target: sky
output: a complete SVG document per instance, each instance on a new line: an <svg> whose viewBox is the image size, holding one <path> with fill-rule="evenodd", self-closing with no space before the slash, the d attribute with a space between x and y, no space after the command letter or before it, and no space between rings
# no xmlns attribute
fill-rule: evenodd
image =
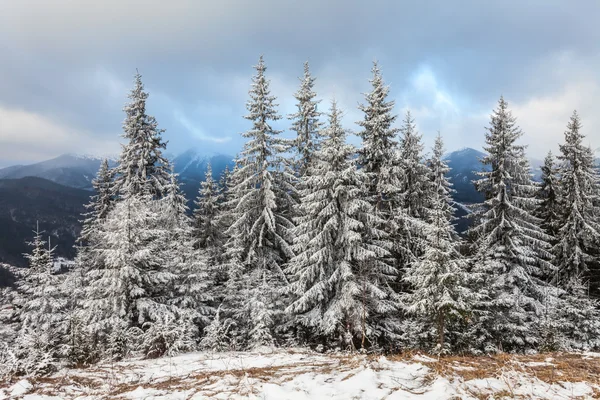
<svg viewBox="0 0 600 400"><path fill-rule="evenodd" d="M203 153L235 154L244 145L240 133L250 128L250 122L243 118L254 66L263 54L273 95L278 97L279 111L283 118L295 111L294 93L298 87L304 61L309 61L322 111L326 111L333 97L344 111L344 126L356 132L362 115L357 107L369 90L372 61L378 60L400 123L406 110L410 110L428 148L439 130L449 151L465 147L481 148L491 112L503 94L522 129L530 157L540 159L549 150L557 151L571 113L577 108L590 145L600 149L600 2L596 0L571 2L550 0L456 1L428 0L423 2L330 0L219 0L107 0L99 1L47 0L1 0L0 11L0 166L41 161L66 153L106 155L119 153L125 104L137 68L150 95L146 110L156 117L168 143L168 152L174 155L193 147ZM287 130L290 124L285 118L273 126Z"/></svg>

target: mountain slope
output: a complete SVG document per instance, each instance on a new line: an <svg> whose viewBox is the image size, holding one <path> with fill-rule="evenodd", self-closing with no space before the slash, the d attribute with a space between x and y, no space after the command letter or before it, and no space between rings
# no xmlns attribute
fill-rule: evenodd
<svg viewBox="0 0 600 400"><path fill-rule="evenodd" d="M65 186L83 189L92 189L91 183L95 176L99 168L102 159L97 157L89 157L66 154L55 158L34 164L28 165L11 166L0 170L0 179L17 179L32 176L46 179Z"/></svg>
<svg viewBox="0 0 600 400"><path fill-rule="evenodd" d="M27 263L21 254L30 250L25 241L31 240L37 221L39 221L40 229L46 231L46 236L51 235L51 244L57 246L56 252L57 256L74 257L74 251L73 246L80 231L80 223L81 213L85 212L84 204L89 201L90 191L67 187L42 178L34 177L26 177L18 179L0 179L0 262L21 266Z"/></svg>

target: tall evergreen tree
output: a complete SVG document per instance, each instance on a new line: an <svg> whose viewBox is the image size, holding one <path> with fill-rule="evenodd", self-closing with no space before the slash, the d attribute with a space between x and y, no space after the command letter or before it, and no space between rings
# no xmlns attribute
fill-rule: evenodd
<svg viewBox="0 0 600 400"><path fill-rule="evenodd" d="M375 213L382 223L370 226L370 240L374 245L382 247L389 251L391 256L385 260L388 264L398 271L405 267L412 258L412 254L409 246L410 240L408 232L414 230L414 225L404 210L401 189L401 184L403 177L403 171L400 165L396 135L400 131L392 126L397 117L392 111L395 104L393 100L388 100L389 87L385 85L378 65L375 61L372 70L373 76L370 82L372 86L371 92L365 94L365 104L359 105L359 109L364 113L364 119L356 123L363 128L358 133L362 140L362 145L358 152L358 162L361 169L367 175L367 187L366 198L374 208ZM399 276L393 285L400 291L402 286Z"/></svg>
<svg viewBox="0 0 600 400"><path fill-rule="evenodd" d="M169 230L165 228L161 209L156 201L151 200L150 195L142 196L125 194L124 199L117 203L104 222L99 232L99 241L102 245L92 249L96 256L102 259L102 268L89 270L86 277L89 282L83 306L87 325L102 351L115 358L120 358L139 348L141 333L160 325L174 326L177 319L177 309L169 305L165 296L174 285L176 274L167 270L166 266L173 254L167 254L164 250L170 241ZM145 349L154 354L156 349Z"/></svg>
<svg viewBox="0 0 600 400"><path fill-rule="evenodd" d="M402 164L403 175L402 192L404 202L404 206L411 217L423 220L427 219L427 200L429 197L431 187L428 177L428 171L424 162L422 135L417 132L415 122L408 110L400 130L401 135L399 156Z"/></svg>
<svg viewBox="0 0 600 400"><path fill-rule="evenodd" d="M471 229L476 239L475 245L474 272L482 277L480 292L489 299L485 303L486 312L478 319L476 344L488 351L514 351L534 348L539 342L538 327L545 291L540 277L544 268L552 268L546 260L550 258L548 237L539 227L540 221L531 214L536 203L532 197L535 191L524 155L524 147L516 143L522 133L502 96L492 115L486 138L486 155L482 160L483 164L490 166L492 170L478 173L482 178L475 182L478 189L487 198L478 213L478 224Z"/></svg>
<svg viewBox="0 0 600 400"><path fill-rule="evenodd" d="M281 312L278 291L287 282L282 267L286 260L293 255L289 242L289 230L293 225L282 209L281 202L289 204L283 193L289 189L281 163L285 146L278 136L281 132L272 128L270 122L281 119L276 110L275 97L270 94L269 83L265 75L266 67L261 55L253 79L247 108L249 113L245 118L253 122L253 128L241 135L249 140L245 144L232 179L231 195L233 221L226 233L229 237L227 247L228 268L230 282L222 312L236 319L240 337L244 345L255 346L274 343L278 316ZM246 298L239 298L242 293L246 294Z"/></svg>
<svg viewBox="0 0 600 400"><path fill-rule="evenodd" d="M105 219L114 203L113 181L114 173L110 167L106 157L101 164L96 177L92 182L92 184L95 194L91 196L90 201L85 207L89 211L84 215L85 219L82 223L82 230L78 241L80 245L88 243L97 225Z"/></svg>
<svg viewBox="0 0 600 400"><path fill-rule="evenodd" d="M313 334L323 337L343 337L347 333L365 345L365 340L373 343L385 327L384 316L394 310L394 304L389 298L388 282L397 272L382 260L387 254L386 250L368 242L367 225L381 222L375 217L374 208L369 202L363 200L366 188L366 176L362 170L357 169L352 159L354 148L346 143L346 132L340 125L340 114L334 101L329 118L329 127L323 132L324 140L307 172L305 186L301 193L301 215L296 232L295 248L297 255L292 259L289 269L293 282L290 287L295 296L295 301L289 306L288 311L297 315L300 323L312 329Z"/></svg>
<svg viewBox="0 0 600 400"><path fill-rule="evenodd" d="M161 136L164 130L159 128L156 119L146 113L146 102L149 94L144 91L141 75L136 73L134 87L129 95L130 103L125 106L126 119L123 124L123 137L127 142L122 148L122 152L116 170L115 191L119 196L147 194L159 198L163 196L170 179L170 163L163 155L163 151L167 147Z"/></svg>
<svg viewBox="0 0 600 400"><path fill-rule="evenodd" d="M181 190L176 174L172 171L170 182L166 189L166 196L160 200L161 206L159 213L161 219L160 228L166 229L163 240L157 245L162 246L161 253L167 255L163 269L173 275L173 293L166 292L169 298L169 303L175 306L180 325L187 328L190 332L179 332L179 334L189 334L193 331L192 324L201 330L210 322L210 318L214 312L212 305L212 265L205 255L195 246L196 240L191 219L188 215L187 201Z"/></svg>
<svg viewBox="0 0 600 400"><path fill-rule="evenodd" d="M558 158L561 162L559 169L560 183L560 203L562 211L559 217L557 237L558 242L552 250L556 257L556 263L559 273L558 284L566 289L572 280L577 287L577 280L589 273L590 267L595 261L594 249L600 247L600 207L598 207L598 183L600 179L598 173L594 168L593 155L589 148L583 145L584 136L581 132L581 124L578 114L574 112L567 126L564 144L560 145L561 154Z"/></svg>
<svg viewBox="0 0 600 400"><path fill-rule="evenodd" d="M359 109L364 113L364 120L356 122L363 128L358 134L362 140L362 146L358 151L358 161L368 178L368 192L369 200L374 206L377 211L385 214L389 217L397 207L398 201L397 197L399 188L397 165L394 163L398 160L395 153L397 146L396 135L399 130L391 126L398 117L392 113L395 102L387 99L389 92L389 87L385 85L378 65L375 61L372 69L373 77L370 81L373 90L365 95L365 104L359 105Z"/></svg>
<svg viewBox="0 0 600 400"><path fill-rule="evenodd" d="M34 240L28 244L32 247L32 252L24 255L30 264L24 278L19 284L18 288L22 299L19 311L20 327L16 345L17 351L17 356L20 360L19 372L36 375L49 372L56 368L55 364L60 356L60 346L67 333L68 328L65 314L67 303L67 299L60 290L61 282L60 276L56 275L53 270L53 256L54 248L42 238L43 232L39 230L39 223L34 233Z"/></svg>
<svg viewBox="0 0 600 400"><path fill-rule="evenodd" d="M322 125L319 120L322 113L318 111L318 105L321 101L315 99L314 85L315 79L311 76L308 62L304 63L304 76L300 78L301 84L299 89L294 95L297 101L297 112L289 116L289 119L293 121L291 130L296 132L296 136L294 143L296 161L294 169L297 175L301 177L305 175L314 155L318 148L319 144L319 133Z"/></svg>
<svg viewBox="0 0 600 400"><path fill-rule="evenodd" d="M205 176L205 180L201 184L198 197L195 202L196 209L194 211L194 224L195 234L197 241L197 247L203 249L208 250L215 258L222 249L221 236L222 230L218 220L219 210L219 189L212 176L212 168L209 163Z"/></svg>
<svg viewBox="0 0 600 400"><path fill-rule="evenodd" d="M447 176L450 169L443 159L443 141L438 134L433 151L433 155L428 163L433 190L431 193L432 197L427 199L429 204L425 234L424 252L415 264L408 269L405 279L410 285L411 291L402 296L408 313L416 315L423 331L435 330L437 344L435 348L437 352L450 352L457 343L446 343L447 334L456 336L462 327L460 323L468 317L477 297L471 289L467 262L459 252L460 240L452 223L455 211L451 194L454 190Z"/></svg>
<svg viewBox="0 0 600 400"><path fill-rule="evenodd" d="M556 238L559 227L559 217L561 212L559 202L558 172L554 160L554 156L549 152L544 160L544 164L541 168L541 184L536 196L540 201L536 214L542 221L541 226L548 235Z"/></svg>

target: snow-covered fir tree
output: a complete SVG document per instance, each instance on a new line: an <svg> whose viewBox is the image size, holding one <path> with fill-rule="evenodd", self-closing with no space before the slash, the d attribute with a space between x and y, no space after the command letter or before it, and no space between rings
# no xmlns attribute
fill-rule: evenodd
<svg viewBox="0 0 600 400"><path fill-rule="evenodd" d="M82 228L80 236L78 240L80 246L89 242L97 225L105 219L115 201L114 197L113 184L114 172L110 167L107 159L105 157L102 161L96 177L92 182L93 189L95 194L90 197L90 202L85 206L88 211L85 215L85 219L82 222Z"/></svg>
<svg viewBox="0 0 600 400"><path fill-rule="evenodd" d="M406 212L403 203L401 188L404 172L401 167L398 151L398 144L396 136L399 130L392 126L398 115L393 114L394 101L388 99L389 87L384 84L381 72L376 61L372 69L373 76L370 82L372 86L371 92L365 94L365 103L358 106L364 114L363 120L356 123L363 128L357 133L362 140L362 144L358 151L358 162L361 169L367 175L367 187L366 198L374 208L377 217L381 220L382 224L369 227L374 229L369 235L374 244L385 248L389 251L391 256L385 261L400 272L413 258L410 246L410 232L415 229L415 225ZM404 290L399 276L393 286L399 291Z"/></svg>
<svg viewBox="0 0 600 400"><path fill-rule="evenodd" d="M188 215L187 201L181 190L176 174L172 170L169 184L166 189L166 195L160 202L161 210L160 215L163 220L160 226L166 230L166 237L160 245L164 248L160 251L168 256L164 268L174 275L174 290L168 302L178 307L179 323L183 326L187 324L187 330L195 330L188 324L193 324L197 329L202 329L209 323L214 311L212 307L212 266L206 254L195 246L197 240L191 219Z"/></svg>
<svg viewBox="0 0 600 400"><path fill-rule="evenodd" d="M583 144L584 136L581 130L582 126L577 112L573 112L565 133L565 141L560 147L561 154L557 157L560 161L559 171L560 205L561 212L557 224L557 243L552 250L556 257L555 262L559 272L557 285L567 289L572 279L577 286L579 279L589 273L590 267L594 262L598 262L594 253L600 245L600 208L597 203L599 194L598 187L600 179L597 171L594 167L593 152Z"/></svg>
<svg viewBox="0 0 600 400"><path fill-rule="evenodd" d="M218 258L223 251L222 234L223 230L219 223L220 202L220 198L223 194L219 193L219 188L213 178L211 165L209 163L205 175L205 180L201 183L201 187L195 202L194 219L194 228L196 240L196 246L208 252L213 264L217 264L220 260Z"/></svg>
<svg viewBox="0 0 600 400"><path fill-rule="evenodd" d="M229 279L223 311L225 319L230 317L235 319L238 338L245 345L250 347L274 344L277 321L282 313L281 297L278 290L288 283L281 267L293 254L289 241L292 222L286 214L290 191L282 163L282 152L286 149L279 136L280 132L271 127L271 122L281 119L276 110L275 97L270 94L269 83L265 75L266 67L261 55L258 63L250 92L250 99L247 103L248 114L245 118L251 121L254 127L241 135L247 139L232 177L233 185L230 189L233 206L231 210L233 221L226 233L229 237L226 247L227 264Z"/></svg>
<svg viewBox="0 0 600 400"><path fill-rule="evenodd" d="M470 230L476 239L474 246L475 251L473 271L481 278L478 289L487 299L483 304L485 311L479 315L476 325L474 346L486 351L521 351L535 348L539 341L539 326L545 290L541 277L543 271L551 269L548 236L539 228L540 221L532 215L537 204L533 197L536 187L532 184L528 164L524 158L524 147L516 142L523 135L505 100L501 97L497 107L493 112L486 136L486 155L482 160L482 164L490 166L491 170L478 173L481 178L475 182L478 190L485 194L486 199L477 216L477 224Z"/></svg>
<svg viewBox="0 0 600 400"><path fill-rule="evenodd" d="M426 217L424 251L417 261L410 267L404 278L410 285L410 292L403 294L402 299L409 314L416 316L420 331L425 333L426 348L434 348L437 353L448 353L456 348L456 336L460 335L464 320L470 317L471 311L477 296L472 289L467 260L459 252L460 240L452 223L455 211L451 195L454 190L447 176L450 169L443 158L444 148L442 138L438 134L433 151L433 156L428 160L429 174L433 189L431 198L427 199L429 206ZM431 332L435 332L435 338L427 337ZM447 342L447 336L451 336L451 342Z"/></svg>
<svg viewBox="0 0 600 400"><path fill-rule="evenodd" d="M304 75L300 79L301 83L300 87L294 96L297 101L297 112L287 117L293 121L290 129L296 133L296 137L293 144L296 159L294 169L297 175L300 177L304 176L319 145L319 134L322 125L319 119L322 113L318 111L318 105L321 101L316 99L316 94L314 91L314 86L315 78L311 76L308 62L304 63Z"/></svg>
<svg viewBox="0 0 600 400"><path fill-rule="evenodd" d="M367 225L382 222L375 216L374 207L365 199L367 177L364 171L357 168L353 159L354 147L346 143L346 132L341 126L340 113L333 101L329 118L329 126L323 132L323 142L307 172L301 199L301 213L295 233L295 248L297 255L292 259L288 271L292 277L291 290L295 296L294 302L288 307L288 311L296 315L299 323L311 329L313 336L330 339L343 338L347 333L363 346L375 343L386 328L385 318L395 309L395 303L390 300L389 280L395 278L397 272L383 260L389 253L384 249L369 242ZM325 340L326 345L332 345Z"/></svg>
<svg viewBox="0 0 600 400"><path fill-rule="evenodd" d="M116 171L116 176L114 190L119 196L130 195L147 194L159 198L163 196L170 179L170 162L162 155L166 145L161 136L164 130L158 128L158 124L155 118L146 113L146 102L149 94L145 90L140 76L138 72L135 76L134 87L129 95L130 102L124 108L126 118L123 124L123 132L122 136L127 142L123 147Z"/></svg>
<svg viewBox="0 0 600 400"><path fill-rule="evenodd" d="M365 104L359 105L359 109L364 113L364 119L356 123L363 128L358 134L362 140L362 146L358 151L358 161L368 178L368 194L369 200L374 206L377 211L383 213L387 218L397 207L399 186L396 151L397 147L396 135L399 130L391 126L398 117L392 113L395 102L387 99L389 92L389 87L385 85L378 65L375 61L372 70L373 76L370 82L373 90L365 95Z"/></svg>
<svg viewBox="0 0 600 400"><path fill-rule="evenodd" d="M156 354L157 350L149 345L143 334L166 326L177 327L177 307L168 304L169 295L175 283L176 275L165 268L172 256L164 251L166 244L170 243L170 231L164 227L164 219L160 205L148 195L131 195L124 192L124 198L116 204L99 230L99 245L93 249L94 255L102 260L102 268L89 270L86 275L87 284L83 306L83 311L90 334L105 355L120 359L133 351L140 349L140 338L144 337L146 347L142 349L147 355ZM157 338L157 342L165 339Z"/></svg>
<svg viewBox="0 0 600 400"><path fill-rule="evenodd" d="M429 172L424 162L424 146L422 142L422 135L417 132L415 122L409 111L407 111L400 130L401 135L399 157L401 161L403 171L402 192L402 197L404 201L404 206L409 216L423 220L427 218L428 199L430 198L431 185L428 176Z"/></svg>
<svg viewBox="0 0 600 400"><path fill-rule="evenodd" d="M559 217L561 213L559 202L558 172L555 163L553 153L549 152L545 158L543 166L541 168L541 183L536 197L540 200L536 215L542 220L541 226L547 234L554 238L557 236L559 225Z"/></svg>
<svg viewBox="0 0 600 400"><path fill-rule="evenodd" d="M31 374L40 374L50 372L56 368L56 363L60 356L60 346L67 333L68 328L65 314L67 303L67 299L61 290L61 277L56 275L53 266L53 255L54 249L49 242L44 240L38 224L34 234L34 240L28 244L33 247L31 253L23 255L28 259L29 267L23 279L19 283L18 289L21 295L22 302L19 311L20 328L16 345L16 354L19 360L19 370L24 373Z"/></svg>

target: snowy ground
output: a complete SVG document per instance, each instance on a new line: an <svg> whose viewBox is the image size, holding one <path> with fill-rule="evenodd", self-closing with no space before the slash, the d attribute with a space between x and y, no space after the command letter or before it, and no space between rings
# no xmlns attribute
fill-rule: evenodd
<svg viewBox="0 0 600 400"><path fill-rule="evenodd" d="M507 356L470 358L455 357L438 360L422 355L386 358L369 356L325 355L301 351L288 351L280 350L249 353L192 353L170 358L151 360L133 360L119 363L98 365L88 369L66 369L43 379L0 383L0 399L178 399L274 399L495 399L508 398L543 399L600 399L600 353L511 357Z"/></svg>

